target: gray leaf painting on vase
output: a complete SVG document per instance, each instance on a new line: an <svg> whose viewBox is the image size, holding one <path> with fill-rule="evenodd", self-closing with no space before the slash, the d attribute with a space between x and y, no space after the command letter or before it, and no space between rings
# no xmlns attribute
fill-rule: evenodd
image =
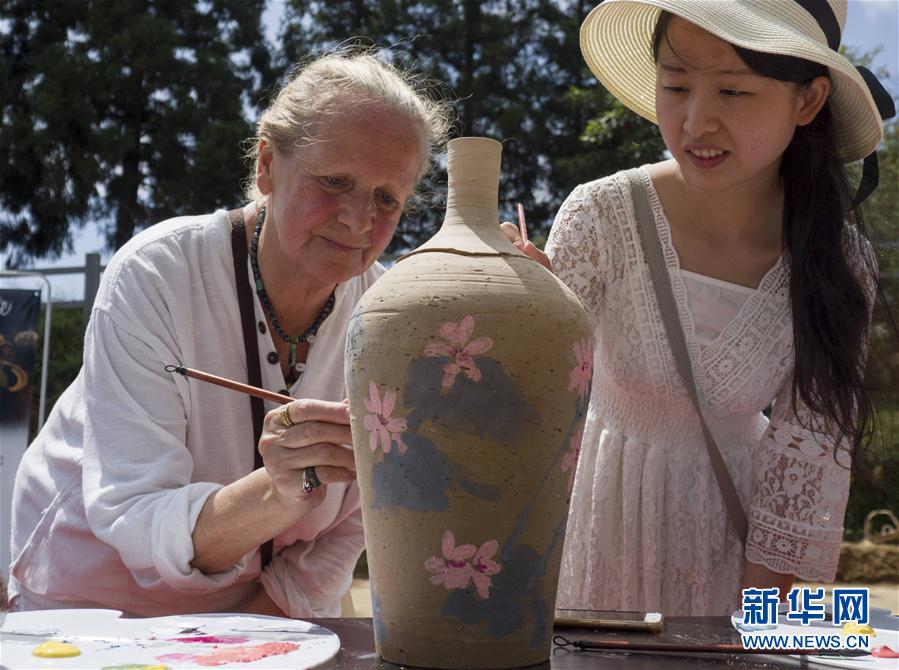
<svg viewBox="0 0 899 670"><path fill-rule="evenodd" d="M491 578L490 588L485 597L484 589L467 585L450 593L444 601L441 612L445 616L452 616L469 625L486 622L489 634L497 638L503 637L520 629L526 624L528 611L533 625L531 643L535 646L540 645L551 622L547 618L548 609L541 595L543 591L541 580L555 551L560 550L566 523L564 519L554 530L550 543L542 553L527 545L518 544L526 529L530 514L538 500L542 488L548 482L567 454L578 449L590 391L589 380L577 399L574 416L554 458L522 512L514 529L503 545L498 558L501 568Z"/></svg>
<svg viewBox="0 0 899 670"><path fill-rule="evenodd" d="M372 467L373 507L393 506L416 510L444 511L448 505L447 490L460 489L478 498L494 501L501 497L499 489L478 482L473 474L468 472L426 437L417 432L425 421L437 421L512 448L534 428L536 412L523 396L500 362L488 357L478 357L480 380L475 382L460 374L448 390L434 382L442 378L449 359L445 357L415 359L408 365L403 397L405 404L414 408L406 418L406 430L401 434L406 450L393 449Z"/></svg>

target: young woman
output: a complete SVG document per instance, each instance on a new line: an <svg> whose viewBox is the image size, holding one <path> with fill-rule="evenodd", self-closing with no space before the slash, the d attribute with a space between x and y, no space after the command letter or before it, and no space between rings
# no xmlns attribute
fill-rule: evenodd
<svg viewBox="0 0 899 670"><path fill-rule="evenodd" d="M630 181L621 173L577 187L559 211L546 250L555 272L577 293L594 323L596 345L591 403L574 484L558 601L558 607L661 611L673 615L728 614L739 606L741 587L779 587L783 599L795 579L833 580L838 559L852 454L862 441L871 418L861 379L877 275L869 245L861 233L843 164L871 155L882 137L882 119L865 79L836 51L846 11L846 1L804 2L789 0L608 0L592 11L581 30L582 51L593 72L626 106L657 123L672 159L642 167L638 174L649 199L702 407L749 521L745 545L732 525L707 452L698 416L676 369L637 232ZM762 413L772 405L770 422Z"/></svg>

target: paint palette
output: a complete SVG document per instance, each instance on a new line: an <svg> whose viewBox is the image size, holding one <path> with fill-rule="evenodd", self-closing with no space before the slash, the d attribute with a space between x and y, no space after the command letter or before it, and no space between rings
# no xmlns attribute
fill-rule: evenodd
<svg viewBox="0 0 899 670"><path fill-rule="evenodd" d="M139 619L123 619L120 612L112 610L43 610L8 614L0 630L4 667L13 670L29 668L89 668L111 670L153 670L207 667L232 668L312 668L334 657L341 647L338 636L325 628L294 619L240 614L198 614ZM65 643L78 649L80 655L54 658L38 656L47 641Z"/></svg>

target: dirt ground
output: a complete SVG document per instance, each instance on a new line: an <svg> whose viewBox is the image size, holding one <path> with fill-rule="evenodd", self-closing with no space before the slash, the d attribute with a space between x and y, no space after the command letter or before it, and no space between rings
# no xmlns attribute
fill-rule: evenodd
<svg viewBox="0 0 899 670"><path fill-rule="evenodd" d="M801 584L807 586L816 587L820 586L825 587L826 601L830 603L832 590L835 587L851 588L860 587L867 587L870 591L870 606L886 608L895 613L899 613L899 583L880 583L870 584L843 582L836 582L829 584ZM353 613L344 612L344 616L371 617L372 613L369 583L367 579L354 579L351 591Z"/></svg>

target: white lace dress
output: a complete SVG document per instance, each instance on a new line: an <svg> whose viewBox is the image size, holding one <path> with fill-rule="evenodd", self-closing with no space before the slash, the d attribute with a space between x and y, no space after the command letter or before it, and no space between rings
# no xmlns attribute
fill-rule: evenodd
<svg viewBox="0 0 899 670"><path fill-rule="evenodd" d="M640 171L647 186L705 414L749 516L749 537L745 551L731 526L705 448L697 416L675 368L640 245L628 182L621 174L577 187L560 210L546 247L559 277L577 294L591 318L595 340L594 373L591 400L572 495L557 607L659 611L669 615L723 615L739 607L739 587L745 559L808 580L832 580L836 571L849 483L849 457L844 449L835 449L832 439L803 428L791 406L792 337L788 263L783 257L765 276L756 290L725 286L708 281L680 270L666 218L647 172ZM774 402L770 425L761 411Z"/></svg>

